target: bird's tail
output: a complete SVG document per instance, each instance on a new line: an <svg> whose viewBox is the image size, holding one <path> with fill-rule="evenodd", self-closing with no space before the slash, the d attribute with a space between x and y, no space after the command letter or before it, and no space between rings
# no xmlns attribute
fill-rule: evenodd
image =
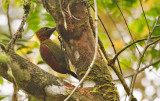
<svg viewBox="0 0 160 101"><path fill-rule="evenodd" d="M67 73L78 79L77 75L73 72L72 71L68 71Z"/></svg>

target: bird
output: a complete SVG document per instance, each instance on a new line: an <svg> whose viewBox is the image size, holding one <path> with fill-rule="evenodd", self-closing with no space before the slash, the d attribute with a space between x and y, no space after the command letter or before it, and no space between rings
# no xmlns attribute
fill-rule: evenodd
<svg viewBox="0 0 160 101"><path fill-rule="evenodd" d="M70 70L69 64L64 53L64 50L57 44L53 42L50 38L51 34L56 30L56 26L55 28L44 27L35 32L38 39L39 39L40 43L40 54L43 60L55 71L59 73L65 74L69 74L76 78L77 78L77 75L73 72Z"/></svg>

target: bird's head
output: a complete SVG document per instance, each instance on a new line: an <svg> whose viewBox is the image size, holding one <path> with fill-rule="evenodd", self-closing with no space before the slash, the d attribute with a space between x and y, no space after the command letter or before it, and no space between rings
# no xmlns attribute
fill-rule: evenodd
<svg viewBox="0 0 160 101"><path fill-rule="evenodd" d="M36 35L40 41L41 42L42 42L47 39L49 39L51 35L56 29L56 27L54 28L44 27L42 28L37 31L36 30Z"/></svg>

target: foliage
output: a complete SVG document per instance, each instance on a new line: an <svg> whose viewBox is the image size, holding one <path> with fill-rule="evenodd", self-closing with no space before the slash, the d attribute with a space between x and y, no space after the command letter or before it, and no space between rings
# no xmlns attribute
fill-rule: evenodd
<svg viewBox="0 0 160 101"><path fill-rule="evenodd" d="M9 3L9 0L2 0L1 6L3 7L4 11L7 11L8 9L8 7L7 7Z"/></svg>
<svg viewBox="0 0 160 101"><path fill-rule="evenodd" d="M0 83L2 86L3 82L3 79L0 75Z"/></svg>
<svg viewBox="0 0 160 101"><path fill-rule="evenodd" d="M0 97L0 100L2 100L7 97Z"/></svg>

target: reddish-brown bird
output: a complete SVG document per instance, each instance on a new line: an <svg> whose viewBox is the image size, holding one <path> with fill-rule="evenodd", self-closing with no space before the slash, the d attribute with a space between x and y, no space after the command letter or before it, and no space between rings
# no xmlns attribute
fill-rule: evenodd
<svg viewBox="0 0 160 101"><path fill-rule="evenodd" d="M70 71L69 65L64 55L64 51L59 47L61 46L59 46L50 39L49 39L51 35L56 29L57 28L51 28L45 27L40 29L36 32L36 34L37 36L40 41L40 53L43 60L55 71L59 73L65 74L69 74L75 77L76 79L77 77L77 76L74 72Z"/></svg>

